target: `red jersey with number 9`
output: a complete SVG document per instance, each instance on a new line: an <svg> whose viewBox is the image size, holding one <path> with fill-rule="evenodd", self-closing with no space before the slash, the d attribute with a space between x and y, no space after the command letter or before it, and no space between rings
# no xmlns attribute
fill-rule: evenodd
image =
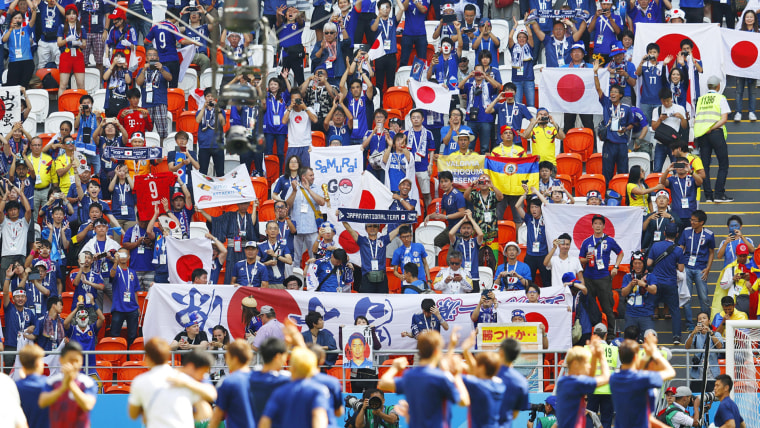
<svg viewBox="0 0 760 428"><path fill-rule="evenodd" d="M174 174L166 172L156 174L140 175L134 176L135 193L137 202L138 218L142 221L148 221L152 218L154 211L154 206L158 206L161 214L164 212L161 199L165 198L170 203L171 190L176 181Z"/></svg>

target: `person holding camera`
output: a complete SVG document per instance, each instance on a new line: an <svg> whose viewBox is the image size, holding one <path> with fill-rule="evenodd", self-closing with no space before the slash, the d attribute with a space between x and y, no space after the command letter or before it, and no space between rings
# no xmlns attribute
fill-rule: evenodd
<svg viewBox="0 0 760 428"><path fill-rule="evenodd" d="M312 142L311 131L311 127L313 123L317 122L318 118L314 111L308 106L304 102L301 91L298 87L294 87L290 97L290 104L287 108L283 116L283 123L286 123L288 127L288 138L289 144L286 159L293 155L297 155L305 166L310 166L309 150Z"/></svg>
<svg viewBox="0 0 760 428"><path fill-rule="evenodd" d="M685 346L686 349L692 349L698 351L688 354L690 357L690 369L691 387L695 390L700 391L704 389L708 390L713 388L714 381L720 373L720 368L718 362L718 352L714 350L724 348L724 340L720 332L713 332L710 323L709 313L705 312L700 312L697 317L697 324L686 339ZM705 342L709 340L711 350L708 354L708 370L706 378L707 382L706 388L702 385Z"/></svg>
<svg viewBox="0 0 760 428"><path fill-rule="evenodd" d="M142 97L142 106L147 108L149 115L155 122L155 130L159 135L162 140L167 137L170 129L168 115L168 88L175 78L171 70L165 67L159 60L160 57L157 49L151 46L146 49L146 64L138 73L135 83L137 87L141 87ZM155 27L150 31L152 32L159 27Z"/></svg>
<svg viewBox="0 0 760 428"><path fill-rule="evenodd" d="M626 93L622 86L615 84L610 87L609 96L605 95L599 82L598 71L602 64L597 60L594 64L594 80L600 103L603 108L604 118L597 131L598 136L603 140L603 174L608 183L612 179L616 166L618 171L628 171L628 148L629 132L633 127L631 109L630 105L624 104L623 99ZM612 52L615 58L624 58L625 52L621 47L615 47ZM611 70L611 75L615 76L615 70ZM615 78L611 77L611 83ZM625 70L621 69L625 75Z"/></svg>
<svg viewBox="0 0 760 428"><path fill-rule="evenodd" d="M104 106L107 118L115 118L121 110L129 105L127 98L127 91L132 83L132 76L128 69L127 59L125 55L121 50L114 53L110 66L103 75L103 80L107 85L106 99Z"/></svg>
<svg viewBox="0 0 760 428"><path fill-rule="evenodd" d="M110 251L106 253L106 258L113 263L109 273L111 279L113 300L112 311L112 320L110 328L111 336L116 337L120 336L124 321L127 321L127 341L130 346L137 336L138 332L139 308L137 301L136 292L140 286L136 270L130 268L130 252L127 248L122 248L112 255Z"/></svg>
<svg viewBox="0 0 760 428"><path fill-rule="evenodd" d="M724 259L724 267L726 267L738 258L737 248L743 243L747 248L748 254L754 254L755 248L752 239L744 235L741 230L743 222L740 216L736 215L732 215L728 218L727 223L729 233L726 239L721 242L716 257Z"/></svg>
<svg viewBox="0 0 760 428"><path fill-rule="evenodd" d="M66 335L70 341L75 342L80 344L83 350L88 351L94 351L98 340L98 332L103 326L105 321L105 317L100 308L93 303L92 296L88 294L88 299L89 303L80 300L63 321L63 325L66 330ZM86 362L84 372L89 375L97 373L96 355L92 353L85 356ZM95 315L94 321L91 316L92 311Z"/></svg>
<svg viewBox="0 0 760 428"><path fill-rule="evenodd" d="M28 24L24 24L24 14L19 11L12 11L8 18L9 28L2 37L2 41L7 47L9 54L8 62L9 60L8 74L6 78L6 86L12 86L19 85L23 87L29 86L29 79L34 75L34 62L31 47L33 32L29 30L35 27L36 15L36 8L31 8L31 18Z"/></svg>
<svg viewBox="0 0 760 428"><path fill-rule="evenodd" d="M473 290L473 281L470 272L462 266L462 253L452 249L447 256L447 260L448 266L440 270L434 281L433 286L434 289L440 291L444 294L455 294L468 293Z"/></svg>
<svg viewBox="0 0 760 428"><path fill-rule="evenodd" d="M399 427L399 416L396 412L393 405L385 406L385 401L384 392L374 388L365 390L364 392L358 408L355 413L355 419L353 425L354 428L376 427L395 428Z"/></svg>
<svg viewBox="0 0 760 428"><path fill-rule="evenodd" d="M204 102L203 106L199 108L196 114L195 119L198 124L198 144L199 150L198 157L199 171L203 174L208 174L210 160L213 159L214 165L214 173L216 177L222 177L224 174L224 148L219 146L217 138L217 131L221 131L226 119L224 111L216 108L215 93L214 89L209 87L204 90Z"/></svg>
<svg viewBox="0 0 760 428"><path fill-rule="evenodd" d="M689 219L696 210L697 206L697 189L703 182L702 177L698 174L694 174L686 157L678 157L675 162L669 165L665 173L660 176L660 183L666 187L671 189L671 196L673 201L672 210L680 219L679 232L689 227L691 224ZM674 170L676 174L674 176L670 175Z"/></svg>
<svg viewBox="0 0 760 428"><path fill-rule="evenodd" d="M555 143L555 139L563 140L565 137L565 133L556 123L546 108L541 107L537 111L536 117L531 120L529 126L522 135L523 138L531 140L532 152L535 155L539 155L541 161L547 161L556 166Z"/></svg>
<svg viewBox="0 0 760 428"><path fill-rule="evenodd" d="M78 151L82 152L87 160L88 164L92 167L96 176L100 176L100 157L97 151L96 143L92 137L94 132L98 127L103 119L100 111L93 111L94 99L88 94L80 96L80 101L79 111L75 119L74 126L77 130L77 136L75 142Z"/></svg>
<svg viewBox="0 0 760 428"><path fill-rule="evenodd" d="M494 274L494 288L503 291L524 290L532 280L530 267L526 264L518 260L517 257L521 251L517 243L512 241L505 244L504 251L504 264L498 266Z"/></svg>
<svg viewBox="0 0 760 428"><path fill-rule="evenodd" d="M112 283L108 274L114 263L113 254L121 248L119 243L107 236L108 228L108 222L104 219L98 219L92 222L95 233L95 236L87 241L82 248L80 254L88 252L94 256L93 265L93 270L101 275L104 285L103 289L99 289L97 293L96 300L99 306L103 307L103 294L112 297Z"/></svg>
<svg viewBox="0 0 760 428"><path fill-rule="evenodd" d="M527 428L550 428L555 425L557 420L554 408L557 403L557 397L553 395L549 395L546 399L544 404L531 404L531 410L529 419L527 423ZM536 416L538 411L542 412L546 416L540 417Z"/></svg>
<svg viewBox="0 0 760 428"><path fill-rule="evenodd" d="M504 198L502 192L497 188L486 174L481 174L476 182L471 183L465 190L464 194L464 198L472 204L472 209L471 218L474 220L473 225L477 224L482 232L483 240L486 245L493 245L498 237L498 225L497 206Z"/></svg>
<svg viewBox="0 0 760 428"><path fill-rule="evenodd" d="M673 102L673 93L669 87L665 86L660 89L658 93L661 105L652 109L651 126L655 133L654 138L656 141L654 152L653 172L661 172L666 156L674 160L676 155L671 155L671 145L683 140L682 136L688 136L688 123L686 109L682 106ZM671 140L676 133L678 140ZM662 128L659 133L657 131L662 125ZM688 154L688 145L686 152Z"/></svg>
<svg viewBox="0 0 760 428"><path fill-rule="evenodd" d="M625 299L626 304L625 309L625 328L634 325L638 326L641 332L654 328L653 316L657 290L657 285L653 284L649 284L646 269L646 261L644 253L640 251L636 251L632 254L630 264L631 268L631 272L626 274L623 279L624 286L621 290L621 297ZM638 338L643 341L643 335Z"/></svg>
<svg viewBox="0 0 760 428"><path fill-rule="evenodd" d="M662 415L658 416L658 420L666 424L671 427L676 428L694 427L701 426L700 413L700 396L694 397L690 388L685 386L681 386L676 389L675 396L675 401L667 407ZM695 414L691 417L685 409L692 406Z"/></svg>
<svg viewBox="0 0 760 428"><path fill-rule="evenodd" d="M493 99L502 89L502 85L489 75L485 73L483 65L477 64L465 79L459 82L459 89L466 93L468 118L467 124L480 139L480 150L481 154L488 153L495 142L493 139L493 124L494 120L493 115L485 112L485 110L491 103ZM470 142L470 149L475 150L475 142ZM477 39L475 43L478 43L480 39Z"/></svg>

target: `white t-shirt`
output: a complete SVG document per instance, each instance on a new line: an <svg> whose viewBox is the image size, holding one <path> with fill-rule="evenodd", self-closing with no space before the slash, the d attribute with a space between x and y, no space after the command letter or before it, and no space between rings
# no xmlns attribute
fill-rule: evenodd
<svg viewBox="0 0 760 428"><path fill-rule="evenodd" d="M21 217L15 221L12 221L6 216L2 223L0 223L0 227L2 235L2 256L17 255L27 256L27 234L29 227L29 222L23 217Z"/></svg>
<svg viewBox="0 0 760 428"><path fill-rule="evenodd" d="M562 284L562 277L566 272L571 272L575 275L583 270L578 257L568 256L565 260L560 259L558 251L554 253L556 254L552 257L550 265L547 269L551 271L551 278L553 286L555 285Z"/></svg>
<svg viewBox="0 0 760 428"><path fill-rule="evenodd" d="M184 428L194 426L193 413L193 404L199 401L200 397L187 389L171 386L167 380L171 377L189 377L177 371L168 365L161 365L153 368L147 372L136 377L131 386L130 393L128 400L129 405L142 407L146 428Z"/></svg>
<svg viewBox="0 0 760 428"><path fill-rule="evenodd" d="M655 109L652 114L653 119L659 117L662 113L669 116L661 123L667 125L673 128L674 130L679 131L681 126L681 121L678 117L672 116L676 113L680 113L686 119L686 113L684 107L681 106L675 103L673 103L670 108L665 108L664 106L660 106Z"/></svg>
<svg viewBox="0 0 760 428"><path fill-rule="evenodd" d="M306 147L310 146L312 141L311 134L311 121L306 111L297 112L294 110L290 112L288 123L288 143L289 147ZM314 114L313 110L309 107L305 108Z"/></svg>
<svg viewBox="0 0 760 428"><path fill-rule="evenodd" d="M3 416L3 420L7 421L2 425L14 427L20 425L26 425L26 418L20 404L20 397L15 382L6 374L0 372L0 412Z"/></svg>

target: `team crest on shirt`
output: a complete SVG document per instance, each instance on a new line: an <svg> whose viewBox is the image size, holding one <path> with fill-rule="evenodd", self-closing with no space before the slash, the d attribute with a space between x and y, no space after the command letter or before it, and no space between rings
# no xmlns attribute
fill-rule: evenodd
<svg viewBox="0 0 760 428"><path fill-rule="evenodd" d="M607 249L607 244L606 240L601 243L601 247L603 251Z"/></svg>
<svg viewBox="0 0 760 428"><path fill-rule="evenodd" d="M377 247L382 248L383 248L384 245L382 241L378 240L377 241Z"/></svg>
<svg viewBox="0 0 760 428"><path fill-rule="evenodd" d="M414 251L413 254L414 257L418 257L419 256L419 252L418 251Z"/></svg>
<svg viewBox="0 0 760 428"><path fill-rule="evenodd" d="M660 76L662 71L661 70L660 68L657 68L656 71L657 76Z"/></svg>
<svg viewBox="0 0 760 428"><path fill-rule="evenodd" d="M505 165L504 169L504 173L508 175L513 175L517 170L517 165L513 163L509 163Z"/></svg>
<svg viewBox="0 0 760 428"><path fill-rule="evenodd" d="M134 280L134 276L133 273L130 272L129 276L129 280L132 281Z"/></svg>
<svg viewBox="0 0 760 428"><path fill-rule="evenodd" d="M296 24L292 24L292 27L290 27L294 30L296 30L296 26L297 28Z"/></svg>
<svg viewBox="0 0 760 428"><path fill-rule="evenodd" d="M90 330L91 331L87 331L89 332L87 333L89 337L92 337L93 336L93 332Z"/></svg>

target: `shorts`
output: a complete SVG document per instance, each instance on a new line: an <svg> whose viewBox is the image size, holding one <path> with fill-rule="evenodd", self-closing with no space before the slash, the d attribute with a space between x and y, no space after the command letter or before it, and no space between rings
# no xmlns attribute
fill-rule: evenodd
<svg viewBox="0 0 760 428"><path fill-rule="evenodd" d="M325 24L329 22L329 17L331 16L331 12L326 11L324 5L322 6L315 6L312 13L311 22L312 23L310 27L313 30L322 30Z"/></svg>
<svg viewBox="0 0 760 428"><path fill-rule="evenodd" d="M76 56L71 57L71 51L68 47L66 50L60 54L60 60L59 71L61 74L65 73L69 74L76 73L85 73L85 66L84 55L80 49L75 49Z"/></svg>
<svg viewBox="0 0 760 428"><path fill-rule="evenodd" d="M87 42L85 52L85 57L88 59L91 52L94 56L96 65L103 65L103 60L105 48L105 43L102 38L101 33L94 32L96 33L87 33Z"/></svg>
<svg viewBox="0 0 760 428"><path fill-rule="evenodd" d="M420 192L423 194L430 194L430 176L427 171L422 172L416 172L416 177Z"/></svg>
<svg viewBox="0 0 760 428"><path fill-rule="evenodd" d="M167 104L159 104L155 106L148 108L149 114L153 121L154 125L154 131L158 133L161 139L167 138L169 131L168 108Z"/></svg>

